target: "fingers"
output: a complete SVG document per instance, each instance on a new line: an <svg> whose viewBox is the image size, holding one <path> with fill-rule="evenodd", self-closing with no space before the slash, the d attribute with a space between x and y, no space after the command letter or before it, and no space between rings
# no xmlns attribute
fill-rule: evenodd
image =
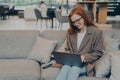
<svg viewBox="0 0 120 80"><path fill-rule="evenodd" d="M63 66L62 64L55 63L51 65L53 66L51 67L54 67L59 68Z"/></svg>
<svg viewBox="0 0 120 80"><path fill-rule="evenodd" d="M84 62L85 62L85 58L82 54L81 56L81 61Z"/></svg>

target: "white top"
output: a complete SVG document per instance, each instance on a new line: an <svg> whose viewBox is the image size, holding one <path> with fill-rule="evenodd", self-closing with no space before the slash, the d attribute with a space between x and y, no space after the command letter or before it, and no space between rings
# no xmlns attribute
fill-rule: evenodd
<svg viewBox="0 0 120 80"><path fill-rule="evenodd" d="M77 34L77 48L78 50L80 46L85 35L86 31L86 30L83 32L81 32Z"/></svg>

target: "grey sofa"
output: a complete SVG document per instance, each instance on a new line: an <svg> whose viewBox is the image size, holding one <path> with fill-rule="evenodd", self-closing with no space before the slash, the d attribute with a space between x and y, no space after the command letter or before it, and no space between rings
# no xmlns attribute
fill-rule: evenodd
<svg viewBox="0 0 120 80"><path fill-rule="evenodd" d="M40 67L38 63L32 60L26 59L29 54L30 53L33 46L36 40L36 37L40 35L40 32L35 30L0 30L0 80L40 80Z"/></svg>
<svg viewBox="0 0 120 80"><path fill-rule="evenodd" d="M37 30L0 30L0 80L55 80L56 77L59 72L60 68L55 68L49 67L45 69L43 69L44 64L41 65L40 62L30 59L27 58L29 55L35 43L36 39L36 37L40 36L41 37L50 40L55 40L57 41L57 45L55 49L56 50L57 50L61 47L64 42L66 35L66 31L50 30L46 30L42 32L41 32ZM120 39L120 34L119 30L108 30L104 31L104 34L106 34L112 37L113 38ZM107 80L111 77L103 77L102 75L102 78L98 76L98 78L95 74L95 77L87 77L81 76L79 80ZM109 65L108 67L111 65L109 64L107 65ZM109 51L105 52L108 53ZM50 64L52 62L51 60ZM105 68L103 67L102 67L103 69ZM103 63L106 61L102 62ZM101 59L100 61L102 61ZM109 61L108 59L107 61ZM119 54L119 51L118 52Z"/></svg>
<svg viewBox="0 0 120 80"><path fill-rule="evenodd" d="M104 50L105 54L101 58L96 64L95 71L96 73L94 77L87 77L83 76L79 78L81 79L78 80L110 80L108 79L113 80L117 80L117 78L112 79L114 78L112 78L116 73L117 75L120 74L120 71L118 70L119 71L114 74L114 71L110 69L113 67L113 66L111 62L112 61L111 58L111 53L114 54L118 54L116 53L120 54L120 52L118 48L119 45L118 45L120 42L120 30L103 30L104 44L104 48L105 48ZM43 32L42 37L46 38L47 39L54 40L58 40L58 44L59 46L56 48L59 49L60 47L60 45L62 45L61 43L65 42L63 41L66 35L65 36L66 32L67 31L52 31L48 30L47 32L47 30ZM58 74L60 70L59 68L55 68L49 67L50 68L42 69L41 72L41 79L44 80L55 80L55 79ZM120 62L116 63L118 62L115 63L117 64ZM119 56L120 58L120 55Z"/></svg>

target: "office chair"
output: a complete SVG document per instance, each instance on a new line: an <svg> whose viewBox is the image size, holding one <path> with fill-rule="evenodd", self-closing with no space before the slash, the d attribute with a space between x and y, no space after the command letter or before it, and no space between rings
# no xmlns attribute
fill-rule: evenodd
<svg viewBox="0 0 120 80"><path fill-rule="evenodd" d="M37 19L36 26L39 20L41 20L41 28L42 26L42 20L46 20L46 27L48 27L47 23L47 19L48 20L52 19L49 17L42 17L41 13L38 9L34 9L35 15Z"/></svg>
<svg viewBox="0 0 120 80"><path fill-rule="evenodd" d="M61 15L61 11L59 10L55 10L55 14L56 18L57 19L59 23L58 28L62 29L63 22L64 23L68 23L68 16L63 16Z"/></svg>

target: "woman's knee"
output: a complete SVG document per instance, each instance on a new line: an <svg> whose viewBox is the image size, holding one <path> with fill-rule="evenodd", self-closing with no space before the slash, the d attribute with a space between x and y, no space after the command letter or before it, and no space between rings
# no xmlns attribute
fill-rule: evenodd
<svg viewBox="0 0 120 80"><path fill-rule="evenodd" d="M71 71L74 73L83 74L87 72L86 67L81 67L73 66Z"/></svg>
<svg viewBox="0 0 120 80"><path fill-rule="evenodd" d="M71 69L71 66L65 65L61 68L67 69Z"/></svg>
<svg viewBox="0 0 120 80"><path fill-rule="evenodd" d="M75 66L74 65L71 69L72 72L80 72L81 69L79 67Z"/></svg>

